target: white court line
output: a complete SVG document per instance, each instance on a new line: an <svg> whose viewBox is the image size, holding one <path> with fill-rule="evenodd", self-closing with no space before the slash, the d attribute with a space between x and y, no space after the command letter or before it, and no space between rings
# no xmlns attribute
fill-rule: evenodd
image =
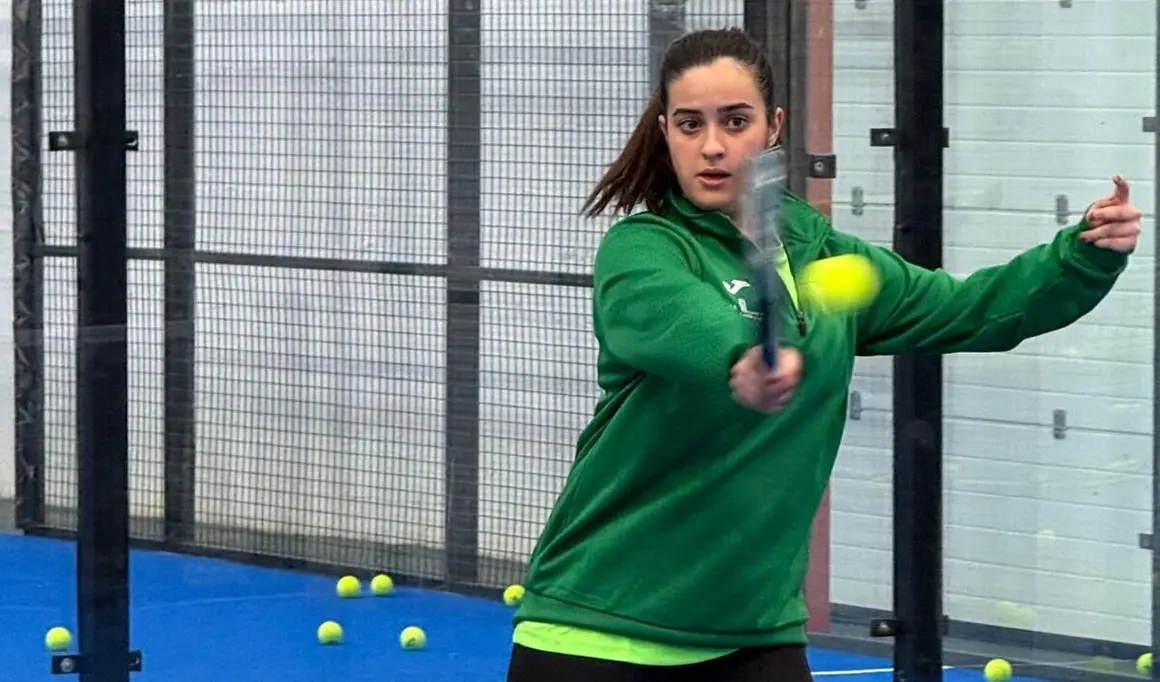
<svg viewBox="0 0 1160 682"><path fill-rule="evenodd" d="M889 668L860 669L856 670L842 670L812 671L813 677L824 676L853 675L871 674L893 673L895 668ZM945 665L941 669L946 670L953 669L953 666Z"/></svg>

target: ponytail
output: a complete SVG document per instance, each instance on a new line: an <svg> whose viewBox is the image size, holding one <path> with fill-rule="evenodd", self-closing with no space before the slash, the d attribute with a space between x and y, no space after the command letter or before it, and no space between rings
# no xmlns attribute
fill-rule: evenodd
<svg viewBox="0 0 1160 682"><path fill-rule="evenodd" d="M611 205L614 213L626 213L642 203L652 212L660 212L666 194L676 181L669 157L667 143L658 121L665 111L659 86L654 93L624 148L597 184L584 205L584 213L589 217L597 217Z"/></svg>

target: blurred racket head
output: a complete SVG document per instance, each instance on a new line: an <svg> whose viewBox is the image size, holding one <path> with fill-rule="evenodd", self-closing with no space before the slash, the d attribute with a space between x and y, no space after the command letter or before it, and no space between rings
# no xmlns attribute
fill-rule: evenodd
<svg viewBox="0 0 1160 682"><path fill-rule="evenodd" d="M760 325L760 339L766 364L772 369L776 369L779 332L779 307L784 286L780 283L775 261L782 246L782 200L787 178L787 169L784 150L779 146L764 151L749 160L746 172L744 219L749 222L755 247L751 264L755 280L755 287L759 297Z"/></svg>

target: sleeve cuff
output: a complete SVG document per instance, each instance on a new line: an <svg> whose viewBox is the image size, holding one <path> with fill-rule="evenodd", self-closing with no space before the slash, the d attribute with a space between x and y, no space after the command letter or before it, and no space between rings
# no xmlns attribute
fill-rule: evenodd
<svg viewBox="0 0 1160 682"><path fill-rule="evenodd" d="M1091 275L1107 277L1113 277L1119 275L1126 266L1128 261L1128 254L1109 249L1101 248L1080 239L1079 234L1090 228L1086 220L1082 221L1066 231L1064 249L1066 262Z"/></svg>

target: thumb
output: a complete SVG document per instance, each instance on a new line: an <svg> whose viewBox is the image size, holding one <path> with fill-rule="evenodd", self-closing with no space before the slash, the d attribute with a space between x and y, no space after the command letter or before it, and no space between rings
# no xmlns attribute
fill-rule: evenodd
<svg viewBox="0 0 1160 682"><path fill-rule="evenodd" d="M1130 188L1128 181L1121 176L1117 175L1112 179L1116 186L1113 195L1116 204L1129 204Z"/></svg>

